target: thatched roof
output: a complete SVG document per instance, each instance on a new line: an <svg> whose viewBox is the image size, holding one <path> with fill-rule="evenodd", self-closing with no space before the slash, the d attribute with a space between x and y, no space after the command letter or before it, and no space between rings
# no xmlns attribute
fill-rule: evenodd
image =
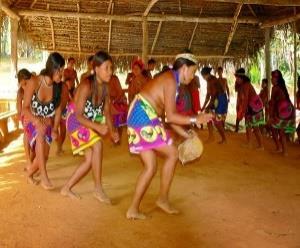
<svg viewBox="0 0 300 248"><path fill-rule="evenodd" d="M283 18L295 16L295 20L300 18L294 14L299 12L300 0L294 0L243 0L209 0L205 1L199 0L105 0L100 1L92 0L66 0L62 1L48 0L10 0L6 2L8 8L21 17L19 34L30 41L39 48L51 51L55 50L67 54L86 57L98 50L107 50L118 58L119 63L127 63L133 56L142 55L143 41L143 22L147 17L148 37L148 51L149 57L155 57L159 60L168 59L189 46L194 53L202 58L216 59L229 58L238 58L253 55L264 43L264 30L260 26L268 26L273 18Z"/></svg>

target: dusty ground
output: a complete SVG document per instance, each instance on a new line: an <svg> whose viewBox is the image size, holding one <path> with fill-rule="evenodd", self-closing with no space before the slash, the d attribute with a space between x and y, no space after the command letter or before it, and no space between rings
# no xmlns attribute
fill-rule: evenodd
<svg viewBox="0 0 300 248"><path fill-rule="evenodd" d="M113 201L114 206L107 206L99 203L92 196L93 183L91 173L73 189L82 195L82 200L78 201L65 198L59 194L59 189L71 174L82 158L71 156L68 144L65 144L66 152L64 156L55 157L52 149L48 167L50 176L57 189L48 193L40 187L26 184L23 173L24 159L20 137L3 150L0 156L0 247L66 247L154 247L181 247L186 248L201 247L251 247L274 248L279 247L300 248L300 146L291 145L288 158L273 155L269 152L273 147L270 141L265 142L267 151L259 152L240 148L245 136L227 133L230 135L228 144L221 146L214 143L206 145L204 153L200 160L184 167L178 165L171 193L172 203L183 212L178 216L169 216L157 209L154 204L159 187L159 174L155 178L142 203L142 208L150 217L145 221L128 221L124 216L131 199L137 175L141 167L138 157L130 156L125 145L115 147L106 141L104 152L104 180L106 191ZM208 134L204 131L199 135L204 138Z"/></svg>

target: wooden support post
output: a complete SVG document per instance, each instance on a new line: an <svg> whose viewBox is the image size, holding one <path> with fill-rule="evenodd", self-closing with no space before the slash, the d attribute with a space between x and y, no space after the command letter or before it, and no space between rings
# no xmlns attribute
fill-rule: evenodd
<svg viewBox="0 0 300 248"><path fill-rule="evenodd" d="M265 78L267 78L268 82L268 99L270 98L271 86L271 61L270 44L271 28L267 28L265 31Z"/></svg>
<svg viewBox="0 0 300 248"><path fill-rule="evenodd" d="M162 25L162 21L160 21L158 26L156 34L151 48L151 53L152 55L155 48L157 42L161 29Z"/></svg>
<svg viewBox="0 0 300 248"><path fill-rule="evenodd" d="M78 41L78 50L80 54L81 52L81 30L80 26L81 26L80 18L78 16L77 20L78 28L77 26ZM77 11L80 12L80 7L78 2L77 7Z"/></svg>
<svg viewBox="0 0 300 248"><path fill-rule="evenodd" d="M142 59L145 65L146 65L146 64L148 60L148 23L146 18L145 18L142 23L143 35L142 53Z"/></svg>
<svg viewBox="0 0 300 248"><path fill-rule="evenodd" d="M294 59L294 106L296 106L297 100L296 94L297 90L297 78L298 80L297 75L297 37L296 22L294 22L293 25L294 33L293 31L294 45L294 52L293 50L294 57L293 55ZM296 8L294 8L295 12L296 15Z"/></svg>
<svg viewBox="0 0 300 248"><path fill-rule="evenodd" d="M13 73L15 73L15 75L17 75L18 69L18 30L19 24L18 20L11 18L10 17L11 27L11 62Z"/></svg>
<svg viewBox="0 0 300 248"><path fill-rule="evenodd" d="M191 47L194 37L195 33L199 23L198 22L194 25L196 26L194 27L192 35L189 42L189 47L187 48L191 49ZM199 13L199 18L201 16L203 8L202 7Z"/></svg>

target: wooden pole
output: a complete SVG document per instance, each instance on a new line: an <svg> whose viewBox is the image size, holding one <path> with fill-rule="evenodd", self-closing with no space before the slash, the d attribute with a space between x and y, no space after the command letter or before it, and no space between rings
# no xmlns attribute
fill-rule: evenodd
<svg viewBox="0 0 300 248"><path fill-rule="evenodd" d="M297 102L296 91L297 93L297 37L296 22L294 22L293 25L294 30L293 31L294 45L294 49L293 54L294 52L294 106L296 106ZM294 8L295 13L296 15L296 8Z"/></svg>
<svg viewBox="0 0 300 248"><path fill-rule="evenodd" d="M17 75L18 69L18 33L18 29L19 25L18 20L11 18L10 17L11 27L11 63L13 71L13 74L14 72L16 76Z"/></svg>
<svg viewBox="0 0 300 248"><path fill-rule="evenodd" d="M270 42L271 28L267 28L265 31L265 78L267 78L268 82L268 99L270 98L271 86L271 63L270 65L271 59L270 46Z"/></svg>
<svg viewBox="0 0 300 248"><path fill-rule="evenodd" d="M143 35L142 53L142 59L145 65L147 64L148 58L148 23L146 17L142 23Z"/></svg>
<svg viewBox="0 0 300 248"><path fill-rule="evenodd" d="M285 16L274 19L264 21L261 25L261 28L267 28L272 27L276 25L282 25L288 23L294 22L300 19L300 13L297 13L299 14Z"/></svg>
<svg viewBox="0 0 300 248"><path fill-rule="evenodd" d="M224 3L239 3L255 5L264 5L283 6L300 6L300 0L205 0L205 2Z"/></svg>
<svg viewBox="0 0 300 248"><path fill-rule="evenodd" d="M153 52L155 47L160 33L162 25L162 21L160 21L158 26L156 34L151 48L151 55Z"/></svg>
<svg viewBox="0 0 300 248"><path fill-rule="evenodd" d="M151 9L158 1L159 0L151 0L148 5L144 13L143 14L144 17L148 16L149 13Z"/></svg>
<svg viewBox="0 0 300 248"><path fill-rule="evenodd" d="M28 9L26 10L19 10L17 13L21 16L32 16L32 17L36 16L64 18L75 18L79 17L83 19L100 20L112 20L122 22L142 22L145 18L141 16L128 15L124 16L125 15L109 15L101 13L83 13L60 11L53 11L32 10ZM190 16L172 15L156 14L152 14L147 16L147 21L156 22L162 21L169 22L183 22L198 23L196 22L203 23L232 23L232 18L228 17L198 17ZM242 17L238 19L238 23L245 24L258 24L261 22L257 18L249 17Z"/></svg>
<svg viewBox="0 0 300 248"><path fill-rule="evenodd" d="M226 45L224 53L224 55L226 55L228 51L234 35L237 28L238 22L238 17L242 8L243 4L238 4L237 8L236 8L232 24L231 28Z"/></svg>
<svg viewBox="0 0 300 248"><path fill-rule="evenodd" d="M77 26L78 42L78 50L80 54L81 51L81 22L79 16L77 19ZM80 10L80 6L78 2L77 7L77 11L79 12Z"/></svg>
<svg viewBox="0 0 300 248"><path fill-rule="evenodd" d="M190 39L188 49L191 49L191 47L194 37L195 33L199 23L198 22L194 25L196 26L194 27L192 35ZM202 13L202 9L203 9L202 7L199 13L199 17Z"/></svg>
<svg viewBox="0 0 300 248"><path fill-rule="evenodd" d="M1 6L2 12L3 10L6 14L8 16L13 19L16 19L18 21L20 20L20 16L13 11L5 2L1 1L0 8Z"/></svg>
<svg viewBox="0 0 300 248"><path fill-rule="evenodd" d="M109 23L109 29L108 44L108 53L110 52L111 42L112 28L112 20L110 20ZM113 14L114 4L115 3L112 3L110 11L112 12L109 14Z"/></svg>
<svg viewBox="0 0 300 248"><path fill-rule="evenodd" d="M232 59L237 58L233 56L215 55L197 55L195 56L199 59ZM116 57L133 57L140 56L140 54L138 53L110 53L111 56ZM175 58L175 54L154 54L150 56L152 57L155 58ZM64 50L56 50L56 52L59 52L63 54L69 54L73 55L78 54L78 51ZM81 51L79 55L83 55L83 56L87 55L91 55L92 52L82 51ZM54 52L54 50L47 50L50 52Z"/></svg>

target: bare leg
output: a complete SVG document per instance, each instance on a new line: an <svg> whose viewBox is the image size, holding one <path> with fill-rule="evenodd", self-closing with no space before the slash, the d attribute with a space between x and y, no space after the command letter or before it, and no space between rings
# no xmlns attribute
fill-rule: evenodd
<svg viewBox="0 0 300 248"><path fill-rule="evenodd" d="M276 129L272 127L271 129L272 133L272 137L274 141L276 148L275 152L277 153L281 153L282 151L282 150L279 143L279 137L278 139L279 135L277 129Z"/></svg>
<svg viewBox="0 0 300 248"><path fill-rule="evenodd" d="M93 174L95 185L95 190L94 194L95 198L99 200L99 201L107 204L111 204L111 201L107 196L103 190L102 183L102 162L103 154L102 156L103 147L101 141L99 141L93 146L92 151L93 149L92 160L92 166Z"/></svg>
<svg viewBox="0 0 300 248"><path fill-rule="evenodd" d="M28 165L30 167L33 160L31 158L31 153L30 149L31 151L30 145L28 141L27 135L24 132L23 139L23 143L25 152L26 162L27 160L27 165L25 165L24 169L25 171Z"/></svg>
<svg viewBox="0 0 300 248"><path fill-rule="evenodd" d="M262 135L260 131L259 127L254 127L256 128L253 128L256 139L258 144L257 149L262 150L264 149L264 147L262 143Z"/></svg>
<svg viewBox="0 0 300 248"><path fill-rule="evenodd" d="M33 175L39 168L41 175L41 184L43 188L49 190L54 188L49 179L47 173L46 166L46 162L48 155L49 151L49 147L46 143L45 141L44 134L38 134L36 141L35 150L36 155L34 160L31 166L27 168L28 178L29 182L33 180Z"/></svg>
<svg viewBox="0 0 300 248"><path fill-rule="evenodd" d="M139 212L139 209L141 201L146 191L149 186L151 181L155 174L157 170L156 159L156 155L154 151L152 150L147 150L149 151L144 151L140 153L140 154L144 167L143 171L140 174L138 178L134 195L131 205L128 210L125 216L129 219L145 219L146 217L145 215Z"/></svg>
<svg viewBox="0 0 300 248"><path fill-rule="evenodd" d="M61 155L59 154L63 153L63 149L62 149L64 141L65 141L66 133L66 128L65 123L60 122L62 123L60 123L59 136L57 142L57 150L56 155Z"/></svg>
<svg viewBox="0 0 300 248"><path fill-rule="evenodd" d="M221 137L221 141L217 143L221 144L226 143L226 139L225 132L223 124L223 120L222 122L217 122L215 123L215 127L216 127Z"/></svg>
<svg viewBox="0 0 300 248"><path fill-rule="evenodd" d="M235 132L238 132L239 130L239 121L240 120L236 119Z"/></svg>
<svg viewBox="0 0 300 248"><path fill-rule="evenodd" d="M286 133L285 135L284 129L280 129L279 132L280 142L282 146L282 153L285 157L286 156L288 155L287 150Z"/></svg>
<svg viewBox="0 0 300 248"><path fill-rule="evenodd" d="M207 124L209 136L208 134L208 138L206 142L208 143L213 141L214 140L213 129L213 125L212 121L208 122Z"/></svg>
<svg viewBox="0 0 300 248"><path fill-rule="evenodd" d="M82 179L91 168L92 164L92 149L86 149L85 152L85 161L81 164L79 166L75 171L71 177L63 187L61 190L61 194L64 196L67 196L73 199L80 199L80 197L71 191L72 187Z"/></svg>
<svg viewBox="0 0 300 248"><path fill-rule="evenodd" d="M175 146L164 146L162 147L156 148L155 150L162 154L166 159L161 171L161 181L160 192L159 197L156 203L158 207L159 207L164 211L170 214L177 214L180 212L179 211L172 207L169 202L169 193L171 184L173 179L177 161L178 159L178 152Z"/></svg>

